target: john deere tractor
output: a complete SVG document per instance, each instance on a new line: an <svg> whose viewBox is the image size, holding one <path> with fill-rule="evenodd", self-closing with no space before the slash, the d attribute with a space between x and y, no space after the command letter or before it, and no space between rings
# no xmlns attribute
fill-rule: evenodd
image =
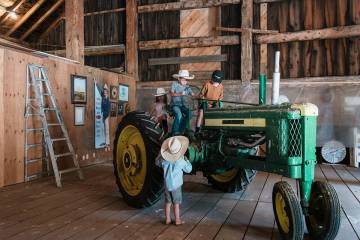
<svg viewBox="0 0 360 240"><path fill-rule="evenodd" d="M312 239L334 239L338 231L340 223L340 204L334 188L326 182L314 181L314 173L316 162L315 152L316 136L316 125L318 110L316 106L310 103L302 104L290 104L264 105L265 80L263 76L260 83L259 105L218 108L205 110L203 127L199 134L195 134L190 130L184 134L190 138L190 144L186 156L193 165L193 172L201 171L213 187L224 192L243 191L255 176L256 170L278 174L289 178L296 179L300 190L298 195L286 181L277 182L274 186L272 195L274 212L279 231L285 239L303 239L304 231L304 219L310 235ZM150 206L159 200L164 189L162 170L154 164L162 142L166 137L157 123L145 112L131 112L123 118L117 129L114 150L114 165L117 184L124 199L129 205L139 208Z"/></svg>

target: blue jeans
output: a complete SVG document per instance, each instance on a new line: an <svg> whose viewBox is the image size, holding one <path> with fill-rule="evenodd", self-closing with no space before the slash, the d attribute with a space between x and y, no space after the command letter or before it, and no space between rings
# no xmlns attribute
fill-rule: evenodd
<svg viewBox="0 0 360 240"><path fill-rule="evenodd" d="M190 120L191 116L191 112L189 110L186 106L182 106L174 105L172 107L172 111L175 117L172 128L172 134L175 135L183 133L185 129L186 123L186 121Z"/></svg>

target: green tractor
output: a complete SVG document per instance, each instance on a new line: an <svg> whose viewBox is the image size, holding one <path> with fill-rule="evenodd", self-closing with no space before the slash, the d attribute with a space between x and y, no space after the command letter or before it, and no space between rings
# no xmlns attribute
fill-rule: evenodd
<svg viewBox="0 0 360 240"><path fill-rule="evenodd" d="M314 174L316 162L315 150L316 142L316 125L318 110L314 104L295 104L265 105L265 81L263 76L260 81L259 94L259 105L227 108L207 109L204 113L204 125L200 133L194 135L191 130L184 134L190 139L187 155L193 166L193 172L201 171L213 187L224 192L243 191L255 176L256 170L278 174L289 178L296 179L300 190L298 196L287 182L283 181L279 182L274 185L272 197L274 214L280 232L284 239L303 239L304 231L304 219L310 235L314 239L334 239L337 234L340 223L340 205L338 197L333 187L327 183L314 181ZM129 205L139 208L151 206L159 200L163 191L163 181L162 170L154 164L162 142L166 137L157 123L146 112L131 112L125 116L119 125L116 134L114 152L114 170L118 187L124 199ZM260 146L265 150L263 155L258 153Z"/></svg>

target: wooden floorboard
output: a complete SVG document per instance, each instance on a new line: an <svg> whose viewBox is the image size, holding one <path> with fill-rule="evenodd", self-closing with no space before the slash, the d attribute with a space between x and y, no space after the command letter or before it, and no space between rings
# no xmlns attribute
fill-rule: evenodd
<svg viewBox="0 0 360 240"><path fill-rule="evenodd" d="M152 207L145 209L135 209L130 207L123 201L115 183L111 166L96 166L85 169L86 181L80 181L73 175L68 176L64 182L64 187L59 189L55 187L53 178L45 178L35 182L12 186L0 189L0 239L23 240L61 240L70 239L74 240L109 239L139 239L143 240L154 239L215 239L219 240L246 239L281 239L274 218L272 207L272 189L274 184L279 181L287 181L298 192L296 181L282 177L278 175L259 172L245 191L231 194L225 194L213 189L207 184L207 180L200 174L192 176L185 176L185 181L183 189L183 203L181 207L181 216L184 224L180 226L164 225L164 200L162 199ZM337 239L359 239L360 233L360 170L342 166L321 165L316 167L315 176L316 180L329 181L337 191L342 205L341 225Z"/></svg>

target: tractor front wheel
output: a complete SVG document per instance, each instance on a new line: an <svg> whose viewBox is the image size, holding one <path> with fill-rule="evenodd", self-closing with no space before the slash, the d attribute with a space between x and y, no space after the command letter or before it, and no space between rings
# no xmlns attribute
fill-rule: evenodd
<svg viewBox="0 0 360 240"><path fill-rule="evenodd" d="M161 139L163 132L148 114L140 112L131 112L124 117L118 127L114 143L114 171L117 184L125 202L131 206L138 208L147 207L153 204L160 199L163 188L163 183L162 170L155 165L155 160L159 151Z"/></svg>
<svg viewBox="0 0 360 240"><path fill-rule="evenodd" d="M224 192L234 192L244 190L247 186L254 178L256 174L256 171L248 169L241 169L243 168L236 169L234 168L220 174L214 174L207 176L209 182L214 188Z"/></svg>
<svg viewBox="0 0 360 240"><path fill-rule="evenodd" d="M286 182L277 182L274 186L272 194L273 209L275 217L276 222L280 233L284 239L289 240L303 240L304 230L303 215L300 203L290 185Z"/></svg>
<svg viewBox="0 0 360 240"><path fill-rule="evenodd" d="M311 194L309 207L308 212L308 216L306 216L306 224L310 235L312 239L318 239L331 240L335 238L337 234L339 229L341 216L340 203L336 192L332 185L324 182L317 181L312 184Z"/></svg>

